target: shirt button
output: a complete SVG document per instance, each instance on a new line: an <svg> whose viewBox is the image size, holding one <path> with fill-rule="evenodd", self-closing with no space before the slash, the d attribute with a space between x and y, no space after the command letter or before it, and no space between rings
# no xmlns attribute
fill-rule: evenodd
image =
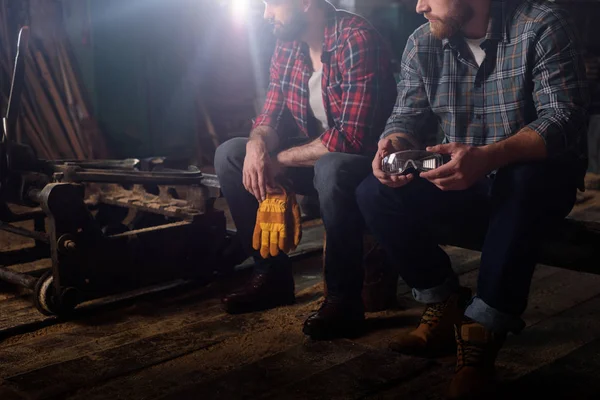
<svg viewBox="0 0 600 400"><path fill-rule="evenodd" d="M477 120L481 120L482 116L481 114L476 114L476 118Z"/></svg>

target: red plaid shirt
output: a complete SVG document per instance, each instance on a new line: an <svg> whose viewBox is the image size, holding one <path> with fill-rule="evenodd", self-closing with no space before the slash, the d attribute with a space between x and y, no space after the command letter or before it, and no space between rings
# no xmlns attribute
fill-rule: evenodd
<svg viewBox="0 0 600 400"><path fill-rule="evenodd" d="M319 136L321 141L330 152L341 152L359 154L372 153L376 148L376 144L395 103L397 92L388 50L377 31L363 18L331 7L326 28L322 58L323 64L322 94L330 128ZM270 70L270 82L263 110L255 121L253 128L260 126L269 126L276 130L280 136L290 132L280 132L279 126L285 111L289 110L302 135L312 138L318 137L317 129L312 129L309 121L310 115L308 83L312 73L307 45L297 42L279 42L273 54Z"/></svg>

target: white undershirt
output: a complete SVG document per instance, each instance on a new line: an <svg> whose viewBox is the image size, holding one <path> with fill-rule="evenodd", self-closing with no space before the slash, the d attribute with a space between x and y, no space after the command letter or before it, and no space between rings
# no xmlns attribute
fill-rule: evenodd
<svg viewBox="0 0 600 400"><path fill-rule="evenodd" d="M481 47L482 42L485 40L485 36L484 38L478 39L472 39L464 38L474 56L475 60L480 67L485 58L486 54L484 50Z"/></svg>
<svg viewBox="0 0 600 400"><path fill-rule="evenodd" d="M311 110L316 119L319 121L322 128L322 132L321 133L329 129L328 121L323 100L322 87L322 69L314 72L309 80L309 102Z"/></svg>

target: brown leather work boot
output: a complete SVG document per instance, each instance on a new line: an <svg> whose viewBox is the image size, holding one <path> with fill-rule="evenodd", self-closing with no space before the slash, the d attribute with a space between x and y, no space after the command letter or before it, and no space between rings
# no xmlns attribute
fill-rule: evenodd
<svg viewBox="0 0 600 400"><path fill-rule="evenodd" d="M248 282L240 289L225 296L222 301L225 310L229 313L234 314L258 311L274 308L280 306L295 304L295 286L291 268L285 268L283 269L261 274L255 273Z"/></svg>
<svg viewBox="0 0 600 400"><path fill-rule="evenodd" d="M317 312L308 317L304 323L303 329L303 333L315 340L331 340L339 338L355 338L363 334L365 330L365 323L364 310L362 305L359 301L352 304L331 298L326 298L323 304Z"/></svg>
<svg viewBox="0 0 600 400"><path fill-rule="evenodd" d="M471 297L471 289L461 287L458 291L444 302L428 304L424 312L416 329L401 337L397 341L390 344L390 349L397 352L410 355L426 357L434 357L453 353L456 347L456 343L454 335L454 325L459 324L463 317L466 306Z"/></svg>
<svg viewBox="0 0 600 400"><path fill-rule="evenodd" d="M476 399L492 392L494 384L495 362L497 355L505 340L506 335L498 335L486 329L480 324L470 320L465 320L461 326L455 326L455 331L457 346L457 362L455 375L450 385L447 398L452 399Z"/></svg>

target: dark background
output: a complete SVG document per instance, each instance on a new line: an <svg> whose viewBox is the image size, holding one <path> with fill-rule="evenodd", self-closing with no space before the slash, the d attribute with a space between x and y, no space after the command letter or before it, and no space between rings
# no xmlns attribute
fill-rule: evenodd
<svg viewBox="0 0 600 400"><path fill-rule="evenodd" d="M46 0L60 5L64 25L72 54L95 117L114 157L138 157L168 155L192 157L200 164L210 165L215 146L231 137L247 135L253 118L260 108L267 82L268 65L274 43L269 27L262 20L263 2L258 0L250 0L254 10L244 20L236 20L220 0ZM388 40L396 58L400 58L408 35L425 20L415 12L415 0L337 0L335 4L367 16ZM590 83L597 93L600 36L594 30L600 18L600 1L559 1L569 9L578 27L586 49ZM599 125L594 115L590 122L590 170L597 173L600 156Z"/></svg>

